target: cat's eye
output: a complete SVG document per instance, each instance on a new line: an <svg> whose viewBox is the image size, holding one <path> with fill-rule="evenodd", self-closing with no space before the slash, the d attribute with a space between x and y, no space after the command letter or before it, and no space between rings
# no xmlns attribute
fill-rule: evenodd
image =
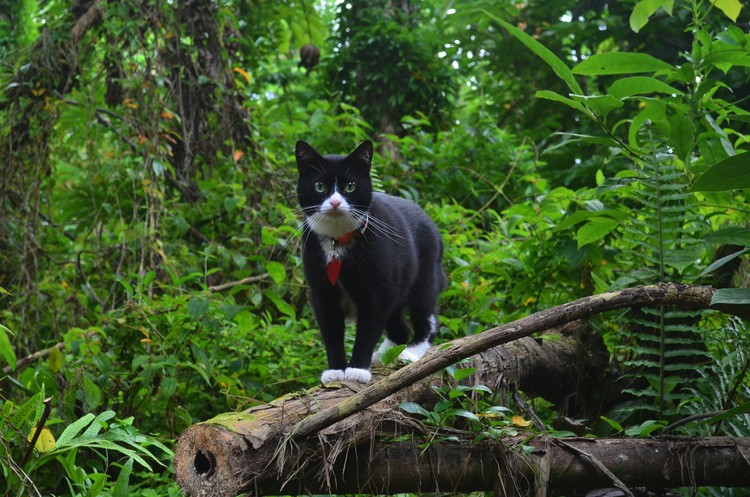
<svg viewBox="0 0 750 497"><path fill-rule="evenodd" d="M316 181L313 186L316 192L320 193L324 193L327 189L325 184L321 181Z"/></svg>
<svg viewBox="0 0 750 497"><path fill-rule="evenodd" d="M350 193L354 191L356 188L356 184L354 181L350 181L346 183L344 190L346 193Z"/></svg>

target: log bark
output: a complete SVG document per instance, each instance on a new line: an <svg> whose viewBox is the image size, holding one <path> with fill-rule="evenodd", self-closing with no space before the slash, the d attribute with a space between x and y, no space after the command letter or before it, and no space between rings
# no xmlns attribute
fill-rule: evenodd
<svg viewBox="0 0 750 497"><path fill-rule="evenodd" d="M457 491L484 490L519 484L532 472L554 475L562 471L562 478L573 478L562 470L573 467L571 461L547 456L549 446L562 450L560 444L544 439L533 451L543 450L544 458L527 460L512 449L519 442L507 439L472 447L471 442L455 445L433 444L424 453L415 445L427 439L424 426L397 408L405 400L427 405L434 390L427 376L470 356L477 371L474 379L495 388L516 384L533 394L534 385L527 380L540 372L529 364L545 363L559 354L531 361L535 340L527 338L530 334L609 310L642 305L675 304L692 308L709 308L714 289L684 285L662 284L593 296L528 316L515 322L433 348L423 359L391 373L374 370L374 383L368 386L347 382L289 395L269 404L238 413L227 413L187 429L181 436L175 451L176 478L188 496L233 496L245 491L253 494L351 492L389 493L453 488ZM565 366L546 370L540 385L554 382L553 391L574 392L581 377L575 373L564 379ZM591 464L599 456L585 452L608 443L581 441L585 451L562 447ZM691 481L658 472L660 466L648 465L662 486L679 486ZM638 461L644 457L616 446L602 458L619 462L618 455ZM745 448L735 450L732 469L747 463ZM599 463L587 472L603 471L612 482L618 479ZM661 441L667 444L653 449L654 457L663 456L671 441ZM576 357L591 360L578 340ZM411 445L389 442L404 435L412 439ZM689 475L695 482L704 481L681 469L683 475ZM542 341L541 349L556 341ZM713 477L713 470L700 473ZM678 451L680 458L693 460ZM565 485L555 480L555 488ZM394 459L381 457L390 453Z"/></svg>
<svg viewBox="0 0 750 497"><path fill-rule="evenodd" d="M189 495L231 496L250 489L253 493L280 493L279 481L285 481L300 491L302 482L314 474L321 488L336 489L335 476L339 471L356 472L355 467L341 467L337 461L349 459L349 454L370 452L371 440L406 434L424 435L423 426L398 408L399 402L415 402L429 409L441 398L434 390L452 379L444 375L436 375L409 387L325 430L307 441L287 446L288 433L295 425L311 414L342 402L366 387L353 381L317 388L280 398L268 405L255 407L241 413L228 413L189 428L181 436L175 456L177 479ZM529 393L546 394L552 401L560 401L588 378L601 377L608 360L607 351L600 337L580 320L549 331L538 340L528 337L484 351L459 366L476 368L476 373L464 381L468 385L485 384L502 399L517 387ZM375 380L385 378L395 367L377 367L372 369ZM403 448L393 448L400 454ZM553 380L549 371L555 371Z"/></svg>
<svg viewBox="0 0 750 497"><path fill-rule="evenodd" d="M525 444L529 453L525 455L521 450L523 437L515 437L499 443L485 442L472 445L470 441L436 443L425 449L417 442L398 442L352 447L342 454L328 470L328 480L322 480L319 468L307 467L293 478L287 473L280 474L278 479L259 480L242 490L255 495L349 493L379 494L439 492L443 493L474 492L495 489L496 495L509 496L532 492L542 496L549 488L569 494L616 486L613 477L630 488L641 487L654 489L707 486L740 487L750 486L750 474L748 462L750 455L750 439L726 437L637 439L590 439L582 438L559 440L539 437ZM600 467L606 467L611 475L606 474Z"/></svg>

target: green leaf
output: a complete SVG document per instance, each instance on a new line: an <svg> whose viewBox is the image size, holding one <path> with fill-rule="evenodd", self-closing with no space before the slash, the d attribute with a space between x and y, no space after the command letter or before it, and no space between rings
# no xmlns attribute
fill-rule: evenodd
<svg viewBox="0 0 750 497"><path fill-rule="evenodd" d="M715 423L750 411L750 402L745 402L712 417L705 421L708 425L709 424Z"/></svg>
<svg viewBox="0 0 750 497"><path fill-rule="evenodd" d="M605 95L586 96L580 95L572 95L571 97L575 100L583 103L595 113L600 116L606 116L610 111L623 106L623 102L611 95Z"/></svg>
<svg viewBox="0 0 750 497"><path fill-rule="evenodd" d="M17 361L16 355L13 347L10 341L9 337L12 333L10 329L0 324L0 355L11 368L15 369Z"/></svg>
<svg viewBox="0 0 750 497"><path fill-rule="evenodd" d="M711 305L720 304L745 305L750 304L750 288L727 288L717 290L712 297Z"/></svg>
<svg viewBox="0 0 750 497"><path fill-rule="evenodd" d="M730 19L734 22L736 22L738 18L742 8L742 3L738 0L710 0L711 3L720 10Z"/></svg>
<svg viewBox="0 0 750 497"><path fill-rule="evenodd" d="M463 418L469 419L476 422L479 422L479 419L477 415L471 412L464 409L457 409L452 411L452 414L456 416L465 417Z"/></svg>
<svg viewBox="0 0 750 497"><path fill-rule="evenodd" d="M700 273L696 279L700 278L710 273L723 266L727 263L736 258L742 255L750 250L750 247L745 249L741 250L734 253L721 258L715 261L707 267L704 271Z"/></svg>
<svg viewBox="0 0 750 497"><path fill-rule="evenodd" d="M618 79L610 87L608 93L613 96L620 99L637 95L643 95L657 93L672 95L682 95L683 92L655 78L643 76L632 76Z"/></svg>
<svg viewBox="0 0 750 497"><path fill-rule="evenodd" d="M621 424L614 420L606 417L604 416L600 416L600 419L604 421L612 427L618 433L623 431L623 428Z"/></svg>
<svg viewBox="0 0 750 497"><path fill-rule="evenodd" d="M693 152L694 140L694 129L692 120L688 116L686 110L677 108L671 104L667 108L667 120L670 125L670 134L668 143L673 149L675 153L683 162L687 162L687 157Z"/></svg>
<svg viewBox="0 0 750 497"><path fill-rule="evenodd" d="M663 7L666 12L671 15L673 4L673 0L641 0L635 7L630 17L630 26L633 31L637 33L648 23L650 16L654 14L659 8Z"/></svg>
<svg viewBox="0 0 750 497"><path fill-rule="evenodd" d="M587 108L581 103L558 94L549 90L541 90L536 92L536 97L550 100L562 103L587 115L591 115Z"/></svg>
<svg viewBox="0 0 750 497"><path fill-rule="evenodd" d="M476 368L459 368L461 369L456 369L453 375L454 379L459 382L471 376L476 373Z"/></svg>
<svg viewBox="0 0 750 497"><path fill-rule="evenodd" d="M599 75L609 75L642 73L651 73L663 70L674 70L673 66L661 60L647 54L641 53L615 52L608 52L610 53L597 54L591 56L581 62L572 69L573 74L592 76Z"/></svg>
<svg viewBox="0 0 750 497"><path fill-rule="evenodd" d="M112 497L127 497L129 494L129 482L133 467L134 458L129 458L124 465L122 465L121 469L112 492Z"/></svg>
<svg viewBox="0 0 750 497"><path fill-rule="evenodd" d="M732 66L750 67L750 52L736 48L725 50L717 50L706 56L703 60L704 63L713 65L721 70L726 74Z"/></svg>
<svg viewBox="0 0 750 497"><path fill-rule="evenodd" d="M102 428L106 425L106 421L115 417L116 413L112 410L108 410L103 412L96 416L95 420L91 424L84 432L80 437L94 437L99 434Z"/></svg>
<svg viewBox="0 0 750 497"><path fill-rule="evenodd" d="M199 320L207 311L209 307L209 302L201 298L193 297L188 303L187 307L188 313L191 319L195 321Z"/></svg>
<svg viewBox="0 0 750 497"><path fill-rule="evenodd" d="M281 284L284 280L286 276L286 270L283 264L273 261L271 261L265 264L265 268L273 280L277 284Z"/></svg>
<svg viewBox="0 0 750 497"><path fill-rule="evenodd" d="M89 410L95 410L102 403L102 392L98 385L87 376L83 376L81 384L83 388L83 399L86 405Z"/></svg>
<svg viewBox="0 0 750 497"><path fill-rule="evenodd" d="M291 318L295 320L296 314L294 307L293 307L283 300L276 294L273 292L269 291L264 294L276 307L279 311Z"/></svg>
<svg viewBox="0 0 750 497"><path fill-rule="evenodd" d="M690 191L726 191L750 187L750 156L746 153L741 153L721 160L710 167L699 177L696 179L690 189Z"/></svg>
<svg viewBox="0 0 750 497"><path fill-rule="evenodd" d="M597 241L603 238L617 228L619 221L609 218L599 217L590 220L579 229L576 235L576 238L578 242L578 248Z"/></svg>
<svg viewBox="0 0 750 497"><path fill-rule="evenodd" d="M393 363L399 356L407 346L406 344L402 344L389 347L381 354L380 358L383 365L387 365Z"/></svg>
<svg viewBox="0 0 750 497"><path fill-rule="evenodd" d="M704 238L707 242L719 244L738 245L750 247L750 229L739 226L729 226L707 234Z"/></svg>
<svg viewBox="0 0 750 497"><path fill-rule="evenodd" d="M568 66L552 52L532 37L516 27L488 12L484 11L486 14L497 22L511 34L544 61L555 73L558 77L564 81L573 94L583 94L582 89Z"/></svg>
<svg viewBox="0 0 750 497"><path fill-rule="evenodd" d="M429 417L431 413L420 405L416 403L412 402L402 402L399 406L402 410L408 413L413 414L417 414L421 415L425 417Z"/></svg>
<svg viewBox="0 0 750 497"><path fill-rule="evenodd" d="M56 448L61 448L69 444L76 436L80 431L86 427L95 419L95 415L91 413L88 413L69 425L65 429L58 438L56 442Z"/></svg>

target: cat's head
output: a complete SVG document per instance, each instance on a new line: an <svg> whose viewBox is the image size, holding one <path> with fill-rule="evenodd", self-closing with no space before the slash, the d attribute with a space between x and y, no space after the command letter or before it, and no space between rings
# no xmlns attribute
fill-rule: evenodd
<svg viewBox="0 0 750 497"><path fill-rule="evenodd" d="M364 141L348 156L336 155L322 156L303 140L296 143L296 158L299 175L297 190L299 203L305 215L307 225L315 232L323 236L338 238L349 232L359 229L366 222L367 214L372 198L372 184L370 173L373 149L371 141Z"/></svg>

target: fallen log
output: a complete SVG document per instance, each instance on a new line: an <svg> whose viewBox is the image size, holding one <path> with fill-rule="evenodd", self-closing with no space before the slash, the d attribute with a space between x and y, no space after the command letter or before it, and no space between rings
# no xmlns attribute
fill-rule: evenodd
<svg viewBox="0 0 750 497"><path fill-rule="evenodd" d="M428 380L416 383L319 434L321 453L317 450L289 451L273 465L268 463L278 456L279 445L294 425L313 413L338 404L365 387L355 381L315 388L283 397L263 406L258 406L239 413L229 413L191 427L181 435L175 459L178 480L188 495L231 496L247 489L245 482L252 485L254 492L263 488L261 493L280 492L281 487L273 487L281 480L297 481L309 466L315 474L335 460L338 452L368 445L373 438L391 438L396 433L422 433L422 426L399 409L399 403L409 401L431 408L440 398L435 389L450 381L449 377L435 375ZM580 320L546 332L540 340L527 337L482 352L460 366L475 368L476 373L465 380L468 385L482 384L489 386L498 397L505 398L513 388L519 388L526 392L544 394L551 400L559 401L589 378L600 377L608 362L608 354L600 337ZM381 379L395 368L373 368L374 379ZM323 488L335 488L331 480L338 469L328 476Z"/></svg>
<svg viewBox="0 0 750 497"><path fill-rule="evenodd" d="M258 494L290 493L373 492L371 481L380 481L376 493L424 490L429 474L421 470L410 482L396 484L391 477L377 480L364 469L373 467L378 451L396 449L384 443L405 435L418 440L425 434L423 425L398 409L398 404L407 401L422 403L428 393L434 393L431 382L423 380L431 374L492 347L513 347L510 342L540 331L605 311L639 305L675 304L692 308L709 308L713 289L685 285L661 284L598 295L539 312L515 322L433 348L423 359L387 375L382 371L374 371L374 383L368 386L348 382L285 396L269 404L238 413L228 413L188 428L180 437L175 452L176 478L188 496L233 496L243 492ZM475 475L477 468L467 468L468 476L451 483L458 489L489 490L499 481L521 481L525 472L514 469L526 458L514 458L511 448L518 443L511 440L481 445L491 458L511 462L505 478L498 479L497 467L491 470L493 479L480 478ZM473 362L477 369L474 381L490 383L493 388L509 384L508 377L493 383L493 376L485 370L497 365L500 378L506 374L507 364L523 364L524 352L506 348L498 353L495 360L483 361L479 355ZM463 444L469 446L469 453L458 451L459 461L485 466L484 456L477 458L471 444ZM544 457L538 465L531 459L531 466L536 473L545 468L553 469L554 458ZM544 377L549 382L561 378L556 369ZM399 466L418 467L410 460L395 460ZM346 482L357 481L357 488L340 486L347 474ZM684 480L672 479L665 486L683 485ZM556 388L561 392L574 392L574 387ZM433 475L448 474L436 469ZM459 450L451 446L439 450ZM517 385L523 385L523 379L519 377Z"/></svg>

